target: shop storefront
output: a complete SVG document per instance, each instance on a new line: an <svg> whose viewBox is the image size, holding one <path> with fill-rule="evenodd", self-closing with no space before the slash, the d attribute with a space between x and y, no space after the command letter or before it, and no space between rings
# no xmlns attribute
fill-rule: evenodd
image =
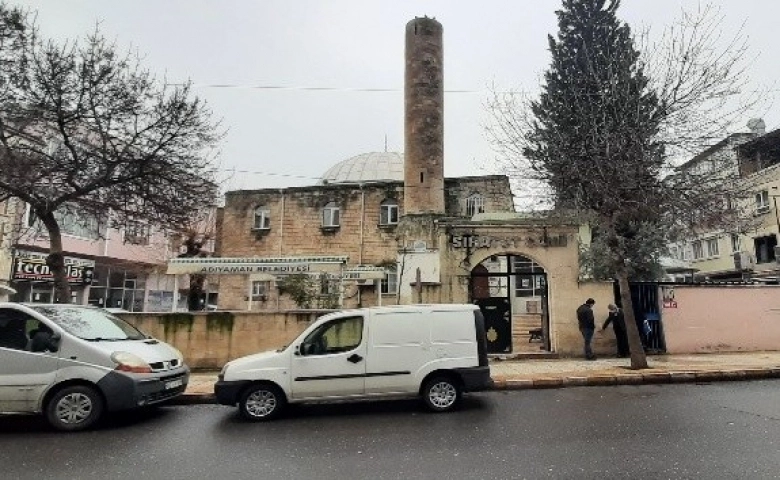
<svg viewBox="0 0 780 480"><path fill-rule="evenodd" d="M46 262L47 253L18 250L14 255L11 285L16 291L11 301L38 303L50 303L54 301L54 281L52 272ZM85 304L93 277L95 266L94 260L75 257L65 257L66 275L71 288L71 303Z"/></svg>

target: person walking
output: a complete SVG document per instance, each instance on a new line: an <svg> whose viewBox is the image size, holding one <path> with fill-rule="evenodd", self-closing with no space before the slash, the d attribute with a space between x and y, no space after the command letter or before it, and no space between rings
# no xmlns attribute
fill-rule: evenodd
<svg viewBox="0 0 780 480"><path fill-rule="evenodd" d="M584 352L586 360L595 360L596 358L592 351L591 344L595 329L595 322L592 307L595 303L595 299L588 298L585 303L578 308L576 312L579 328L583 336L584 342Z"/></svg>
<svg viewBox="0 0 780 480"><path fill-rule="evenodd" d="M606 329L609 324L612 323L614 333L617 341L618 357L623 358L630 356L624 317L623 311L613 304L608 305L609 314L601 329L602 333Z"/></svg>

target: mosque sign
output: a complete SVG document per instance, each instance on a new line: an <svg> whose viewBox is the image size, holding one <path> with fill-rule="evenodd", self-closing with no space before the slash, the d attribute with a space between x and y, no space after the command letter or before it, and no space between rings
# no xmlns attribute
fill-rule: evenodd
<svg viewBox="0 0 780 480"><path fill-rule="evenodd" d="M482 248L489 249L502 249L544 247L566 247L568 243L568 236L564 234L558 235L543 235L507 236L471 235L452 235L450 244L453 249L478 249Z"/></svg>

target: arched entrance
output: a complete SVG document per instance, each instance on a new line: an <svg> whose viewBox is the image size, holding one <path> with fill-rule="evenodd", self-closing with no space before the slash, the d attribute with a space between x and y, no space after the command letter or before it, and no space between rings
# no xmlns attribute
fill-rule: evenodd
<svg viewBox="0 0 780 480"><path fill-rule="evenodd" d="M488 341L488 352L496 354L504 353L545 352L550 351L547 281L547 275L544 268L531 259L522 255L502 254L489 257L473 268L470 275L469 290L470 300L479 306L485 318Z"/></svg>

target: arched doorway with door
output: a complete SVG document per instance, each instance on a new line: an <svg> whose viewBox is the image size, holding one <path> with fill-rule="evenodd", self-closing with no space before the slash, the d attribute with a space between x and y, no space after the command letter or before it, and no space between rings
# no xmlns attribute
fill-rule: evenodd
<svg viewBox="0 0 780 480"><path fill-rule="evenodd" d="M488 341L488 352L494 354L550 352L550 339L547 274L544 268L534 260L524 255L514 254L491 255L475 266L471 271L469 286L470 301L479 306L485 319Z"/></svg>

